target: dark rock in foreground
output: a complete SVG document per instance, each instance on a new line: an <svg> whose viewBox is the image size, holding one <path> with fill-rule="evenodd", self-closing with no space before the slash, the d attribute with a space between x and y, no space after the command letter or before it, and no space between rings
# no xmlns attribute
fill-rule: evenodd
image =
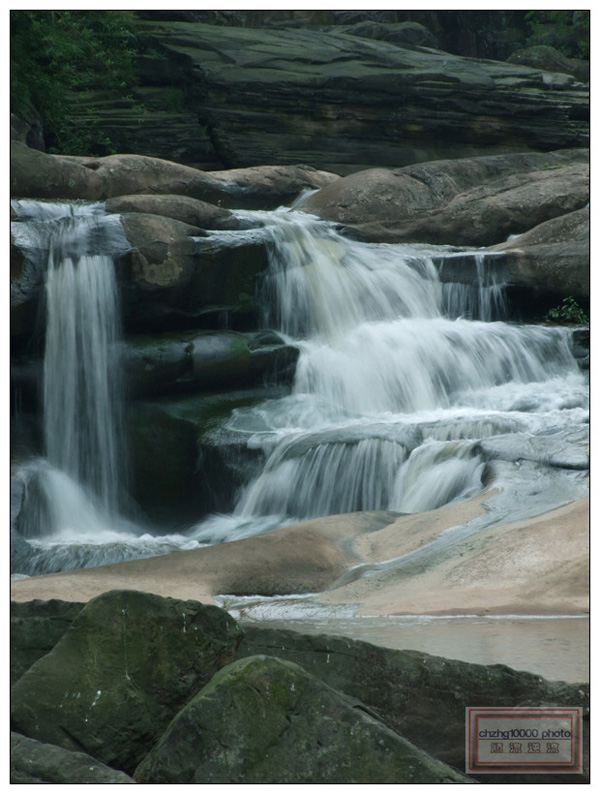
<svg viewBox="0 0 600 794"><path fill-rule="evenodd" d="M457 769L464 769L465 751L465 707L550 705L583 706L584 715L589 714L589 686L548 681L535 674L514 670L504 665L480 665L433 656L422 652L392 650L342 637L302 635L292 632L246 625L237 657L269 654L293 662L334 688L361 701L382 722L441 761ZM508 782L531 781L528 776L511 775ZM541 783L553 776L536 775ZM567 775L561 779L573 782L573 776ZM481 776L480 781L489 782L489 776Z"/></svg>
<svg viewBox="0 0 600 794"><path fill-rule="evenodd" d="M274 784L323 783L466 783L471 781L428 755L375 719L361 703L350 700L295 664L267 656L253 656L227 666L176 716L160 740L135 772L135 779L142 783L251 783Z"/></svg>
<svg viewBox="0 0 600 794"><path fill-rule="evenodd" d="M235 621L219 608L132 591L110 591L90 601L82 610L52 651L43 657L19 679L12 689L12 721L16 730L33 738L72 750L82 750L111 766L131 773L158 738L176 711L207 682L220 667L232 661L241 633Z"/></svg>
<svg viewBox="0 0 600 794"><path fill-rule="evenodd" d="M15 682L42 656L50 652L69 627L84 605L80 603L56 600L44 601L35 600L31 602L12 602L11 607L11 657L10 661L11 673L11 683Z"/></svg>
<svg viewBox="0 0 600 794"><path fill-rule="evenodd" d="M11 784L132 784L136 782L127 775L98 762L95 758L84 753L72 751L50 744L46 744L11 732Z"/></svg>

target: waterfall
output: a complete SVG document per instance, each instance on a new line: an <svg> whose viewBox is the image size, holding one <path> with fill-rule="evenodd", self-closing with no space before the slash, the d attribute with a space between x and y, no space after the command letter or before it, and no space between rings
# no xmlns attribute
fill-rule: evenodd
<svg viewBox="0 0 600 794"><path fill-rule="evenodd" d="M262 223L270 264L261 292L265 326L275 328L301 348L291 397L233 411L228 428L247 435L249 445L262 449L267 462L241 492L233 516L206 520L196 527L194 537L214 541L246 536L254 520L258 531L315 516L360 510L424 511L470 497L482 490L491 465L479 442L483 437L513 437L517 433L554 433L587 420L587 387L572 355L568 328L514 325L499 320L507 311L501 279L486 271L484 255L474 251L476 281L466 287L441 283L434 261L440 251L426 246L364 244L346 239L333 226L303 213L283 210L269 213L237 213L249 223Z"/></svg>
<svg viewBox="0 0 600 794"><path fill-rule="evenodd" d="M119 360L120 318L117 286L112 256L108 253L119 233L113 218L108 218L99 204L46 204L15 201L14 209L25 223L15 224L25 249L47 252L45 287L46 330L43 369L43 428L45 460L29 464L30 488L38 497L28 500L28 509L20 520L24 537L53 536L76 523L82 532L92 532L118 516L120 493L125 483L121 386L122 382Z"/></svg>
<svg viewBox="0 0 600 794"><path fill-rule="evenodd" d="M501 320L505 307L501 280L489 275L484 257L473 251L477 279L465 292L442 283L435 262L446 253L433 246L367 244L346 239L334 226L296 210L239 211L241 230L211 233L223 240L232 235L265 244L270 262L259 291L265 328L274 329L301 350L291 394L234 408L219 427L257 452L255 472L240 490L228 516L209 515L183 533L158 536L123 516L126 476L121 390L119 305L113 258L128 248L118 216L106 215L103 205L19 201L12 206L19 219L13 230L18 244L45 274L45 342L43 384L44 457L25 462L18 473L26 488L13 555L18 573L38 573L119 561L245 537L303 519L360 510L420 512L471 497L493 478L508 495L500 502L503 517L518 518L528 504L541 511L578 497L583 481L580 471L561 472L560 483L548 473L554 449L566 459L579 460L588 413L588 386L571 353L570 331L566 328L511 324ZM523 438L529 439L526 465L521 466Z"/></svg>

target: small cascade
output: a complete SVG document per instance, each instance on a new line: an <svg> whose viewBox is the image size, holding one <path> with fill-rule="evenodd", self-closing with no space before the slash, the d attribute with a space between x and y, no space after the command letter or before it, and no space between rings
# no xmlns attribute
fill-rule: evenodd
<svg viewBox="0 0 600 794"><path fill-rule="evenodd" d="M445 315L450 318L464 317L473 320L488 322L507 319L509 315L505 292L505 284L493 267L486 266L487 261L493 261L493 255L480 252L475 252L472 256L475 270L472 281L468 283L455 281L443 282L442 287L443 309ZM442 261L442 270L452 257L447 255ZM459 256L464 259L464 254Z"/></svg>
<svg viewBox="0 0 600 794"><path fill-rule="evenodd" d="M20 518L20 530L24 537L53 537L67 530L85 535L94 533L118 519L121 493L125 484L125 452L123 448L122 385L119 357L120 327L119 300L112 253L125 247L116 218L106 217L100 204L57 204L22 201L12 205L22 222L14 225L24 249L47 254L45 302L46 326L43 377L43 424L45 459L28 465L23 473L29 490L26 507Z"/></svg>
<svg viewBox="0 0 600 794"><path fill-rule="evenodd" d="M267 463L242 491L232 516L200 523L194 537L216 540L247 536L252 520L263 529L321 515L362 510L424 511L465 499L481 491L490 465L478 442L483 438L521 432L553 432L586 419L586 386L571 353L570 336L567 329L513 325L497 320L507 313L501 279L488 270L481 251L469 255L476 265L476 279L465 291L440 281L434 260L440 253L422 246L364 244L348 240L328 224L301 213L283 210L272 213L251 213L254 223L260 222L269 247L270 267L262 292L266 325L282 332L301 348L291 397L233 412L228 427L248 434L248 444L262 449ZM571 395L568 409L563 394Z"/></svg>

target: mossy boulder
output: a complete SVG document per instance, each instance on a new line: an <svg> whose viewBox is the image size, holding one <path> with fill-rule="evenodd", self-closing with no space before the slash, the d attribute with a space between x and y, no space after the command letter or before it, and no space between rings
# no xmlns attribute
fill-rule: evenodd
<svg viewBox="0 0 600 794"><path fill-rule="evenodd" d="M182 601L134 591L108 591L91 600L81 611L52 651L40 659L17 681L12 690L12 720L15 730L37 740L88 753L104 763L130 773L157 740L175 713L208 682L217 670L232 661L242 633L237 624L224 610L192 601Z"/></svg>
<svg viewBox="0 0 600 794"><path fill-rule="evenodd" d="M169 195L142 195L116 196L107 200L105 210L109 213L146 213L170 218L201 229L236 229L240 227L240 223L229 210L187 196Z"/></svg>
<svg viewBox="0 0 600 794"><path fill-rule="evenodd" d="M40 742L15 733L11 732L11 741L10 780L11 784L129 784L136 783L132 778L99 762L85 753L72 751L53 745Z"/></svg>
<svg viewBox="0 0 600 794"><path fill-rule="evenodd" d="M80 603L53 599L48 601L11 602L10 631L10 651L11 683L13 683L40 658L50 651L67 630L84 605Z"/></svg>
<svg viewBox="0 0 600 794"><path fill-rule="evenodd" d="M374 718L363 705L337 692L295 664L271 657L255 656L234 663L220 671L212 680L173 720L158 743L135 771L135 779L141 783L249 783L272 784L325 783L469 783L464 776L432 758Z"/></svg>
<svg viewBox="0 0 600 794"><path fill-rule="evenodd" d="M465 756L465 707L490 706L582 706L585 720L589 714L589 685L548 681L533 673L516 671L504 665L483 665L433 656L419 651L394 650L347 638L324 635L311 636L289 631L246 625L244 638L238 652L238 658L260 654L273 655L297 664L335 689L361 701L384 723L436 758L456 768L463 769ZM557 776L539 776L541 782L558 781ZM510 781L519 779L513 775L506 778ZM488 776L482 776L483 782L489 782ZM530 780L526 775L520 782Z"/></svg>

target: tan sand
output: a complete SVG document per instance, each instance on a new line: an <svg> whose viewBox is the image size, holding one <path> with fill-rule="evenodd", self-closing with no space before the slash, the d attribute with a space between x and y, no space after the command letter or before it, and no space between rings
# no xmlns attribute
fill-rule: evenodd
<svg viewBox="0 0 600 794"><path fill-rule="evenodd" d="M325 592L347 569L358 564L392 559L422 546L445 529L465 523L482 512L481 502L490 496L489 491L465 502L416 515L398 517L388 513L359 513L315 519L244 540L147 559L14 581L11 586L12 600L51 599L85 601L109 589L131 588L173 597L195 599L209 604L218 593L274 595L321 592L320 600L332 604L359 604L361 614L572 614L587 611L588 503L587 498L532 520L488 529L462 542L415 576L391 570L373 575L332 591Z"/></svg>

